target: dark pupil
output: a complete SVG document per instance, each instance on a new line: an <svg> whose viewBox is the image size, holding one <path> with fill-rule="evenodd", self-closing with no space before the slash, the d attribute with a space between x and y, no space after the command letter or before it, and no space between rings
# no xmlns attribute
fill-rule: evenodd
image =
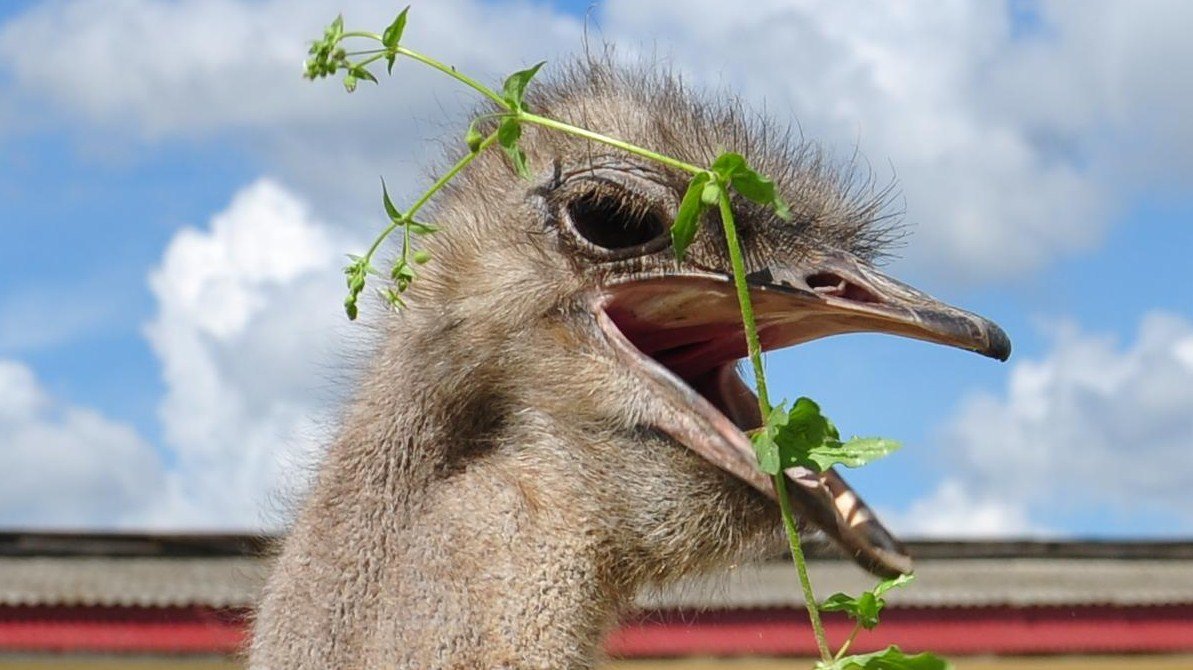
<svg viewBox="0 0 1193 670"><path fill-rule="evenodd" d="M665 225L658 215L646 208L605 195L588 194L577 198L568 204L568 212L577 232L594 245L607 249L621 249L645 244L665 233Z"/></svg>

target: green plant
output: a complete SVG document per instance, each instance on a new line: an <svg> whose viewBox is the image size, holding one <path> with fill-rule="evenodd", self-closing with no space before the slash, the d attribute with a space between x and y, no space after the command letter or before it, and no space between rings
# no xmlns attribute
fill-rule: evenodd
<svg viewBox="0 0 1193 670"><path fill-rule="evenodd" d="M351 93L361 81L378 82L368 67L383 59L390 74L399 55L420 62L468 86L492 102L498 110L471 121L464 138L468 151L404 211L396 207L382 182L383 207L390 221L362 256L353 256L345 271L349 291L344 304L349 319L357 318L359 297L370 275L382 276L372 262L383 241L401 228L403 239L402 252L387 274L393 283L380 293L395 309L404 306L402 295L416 278L416 266L430 261L425 252L412 252L411 236L434 233L437 228L414 218L424 205L479 155L495 144L506 153L519 176L530 178L525 155L519 145L523 124L531 124L610 146L692 175L670 230L675 255L681 261L699 229L700 215L714 207L720 212L757 391L763 426L751 433L760 469L772 476L794 564L800 580L821 659L816 667L824 670L881 669L936 670L950 665L932 654L907 655L894 646L872 654L845 656L859 630L876 627L886 591L911 581L909 576L884 581L858 597L836 594L818 606L814 596L799 535L787 495L784 469L798 464L819 472L837 464L854 468L893 452L899 444L883 438L858 438L842 441L838 431L810 398L800 398L790 406L770 404L758 335L731 200L732 193L773 209L779 217L789 218L789 210L770 179L751 168L743 155L730 152L720 154L709 166L694 165L587 129L534 113L524 102L525 91L544 63L510 74L499 92L443 63L402 45L407 19L408 7L381 33L344 30L342 17L337 17L310 49L304 76L313 80L344 72L343 85ZM853 632L834 655L830 650L819 612L842 611L857 622ZM350 37L378 42L379 48L348 52L341 44ZM478 130L482 121L496 121L496 129L486 134Z"/></svg>

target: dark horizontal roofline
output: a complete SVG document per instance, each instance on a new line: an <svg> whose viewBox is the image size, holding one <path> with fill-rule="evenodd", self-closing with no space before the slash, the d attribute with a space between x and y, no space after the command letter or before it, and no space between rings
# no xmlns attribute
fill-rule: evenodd
<svg viewBox="0 0 1193 670"><path fill-rule="evenodd" d="M25 556L194 557L236 557L265 555L277 544L280 536L227 533L154 533L35 531L0 532L0 556L15 557ZM937 539L914 539L905 542L910 554L918 559L996 559L1001 558L1084 559L1193 559L1193 540L1013 539L991 540ZM839 560L843 557L831 547L821 543L811 543L807 550L810 558L817 560Z"/></svg>
<svg viewBox="0 0 1193 670"><path fill-rule="evenodd" d="M228 533L143 533L40 531L0 531L0 557L65 557L88 556L117 557L228 557L259 556L267 553L277 540L277 536Z"/></svg>

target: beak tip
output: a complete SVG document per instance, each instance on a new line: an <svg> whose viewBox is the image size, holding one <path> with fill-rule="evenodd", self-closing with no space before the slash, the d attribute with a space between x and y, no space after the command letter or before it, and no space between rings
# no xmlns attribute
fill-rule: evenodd
<svg viewBox="0 0 1193 670"><path fill-rule="evenodd" d="M987 333L987 345L981 353L985 355L1000 361L1005 361L1009 359L1012 351L1012 345L1010 339L1004 330L995 324L990 323Z"/></svg>

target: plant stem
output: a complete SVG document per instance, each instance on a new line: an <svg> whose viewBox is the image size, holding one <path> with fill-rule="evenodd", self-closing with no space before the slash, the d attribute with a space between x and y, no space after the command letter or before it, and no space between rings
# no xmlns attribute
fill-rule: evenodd
<svg viewBox="0 0 1193 670"><path fill-rule="evenodd" d="M848 651L854 640L862 629L861 623L857 623L836 654L833 658L835 660L841 659Z"/></svg>
<svg viewBox="0 0 1193 670"><path fill-rule="evenodd" d="M494 132L485 138L481 143L477 151L468 153L453 165L449 170L439 177L425 193L407 209L399 220L391 222L375 239L363 258L367 266L383 241L396 229L412 219L415 214L442 188L473 161L483 151L496 142L498 133ZM405 239L408 245L408 233ZM406 253L405 248L403 252L403 259Z"/></svg>
<svg viewBox="0 0 1193 670"><path fill-rule="evenodd" d="M503 116L511 116L519 122L530 123L616 148L690 174L706 173L706 169L600 133L528 112L507 100L494 90L444 63L399 45L374 52L355 52L351 55L373 54L354 66L363 67L383 58L403 55L441 72L475 90L497 105ZM764 421L771 411L756 320L746 280L746 271L730 200L730 183L718 177L721 188L719 204L748 351L755 378L759 408ZM772 479L794 564L800 580L806 606L820 655L826 663L844 656L861 627L856 626L835 657L831 654L807 569L807 564L788 495L785 475L781 470ZM436 180L429 189L396 220L392 221L373 242L363 258L366 268L384 240L400 226L404 226L403 262L407 258L410 234L409 221L428 201L481 153L498 140L495 132L486 137L475 151L471 151ZM383 42L382 36L372 32L355 31L343 33L340 38L357 37Z"/></svg>
<svg viewBox="0 0 1193 670"><path fill-rule="evenodd" d="M692 174L703 172L704 168L640 147L624 141L563 122L521 110L515 113L518 120L557 130L568 134L608 145ZM399 46L395 50L397 54L406 56L431 67L461 82L485 96L505 111L514 111L506 100L492 89L474 79L463 74L451 66L405 47ZM373 33L361 32L344 33L344 37L362 37L381 41L381 36ZM384 50L356 65L366 65L387 56L389 52Z"/></svg>
<svg viewBox="0 0 1193 670"><path fill-rule="evenodd" d="M767 389L755 316L746 279L746 272L729 197L728 183L722 182L719 207L731 262L733 278L741 311L748 352L754 371L760 412L764 420L771 410ZM781 471L772 477L794 564L802 587L805 603L821 657L826 663L832 659L808 572L805 558L787 492L785 474Z"/></svg>
<svg viewBox="0 0 1193 670"><path fill-rule="evenodd" d="M459 72L451 66L402 46L397 46L396 53L407 56L415 60L431 67L461 82L477 91L491 100L504 110L510 110L510 106L498 93L470 77Z"/></svg>
<svg viewBox="0 0 1193 670"><path fill-rule="evenodd" d="M520 120L556 130L579 137L608 145L692 174L698 174L707 170L706 169L632 144L618 139L546 117L541 116L528 112L522 111L517 115Z"/></svg>
<svg viewBox="0 0 1193 670"><path fill-rule="evenodd" d="M531 123L608 145L692 174L699 174L704 168L646 149L618 139L546 117L521 110L514 112L519 121ZM402 46L398 46L396 52L411 58L446 74L472 88L491 100L503 110L514 111L508 102L492 89L446 64ZM384 53L365 62L371 62L385 56ZM358 35L379 38L381 37L370 34Z"/></svg>
<svg viewBox="0 0 1193 670"><path fill-rule="evenodd" d="M368 58L358 62L351 64L359 67L363 67L368 65L385 57L387 53L383 51L379 53L376 53Z"/></svg>

